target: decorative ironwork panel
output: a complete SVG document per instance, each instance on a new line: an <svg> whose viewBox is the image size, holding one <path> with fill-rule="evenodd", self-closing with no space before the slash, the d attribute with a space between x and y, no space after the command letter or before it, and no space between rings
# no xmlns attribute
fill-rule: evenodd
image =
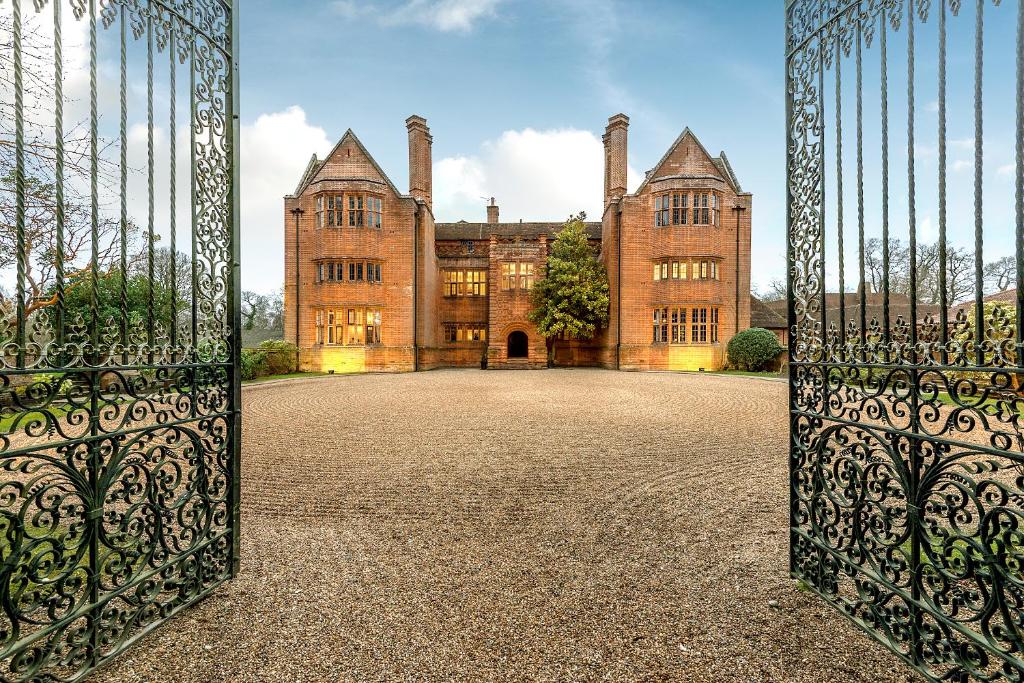
<svg viewBox="0 0 1024 683"><path fill-rule="evenodd" d="M239 434L238 128L236 7L223 0L0 0L0 214L0 682L75 681L238 572Z"/></svg>
<svg viewBox="0 0 1024 683"><path fill-rule="evenodd" d="M1024 274L1024 2L981 0L791 0L786 7L786 48L791 447L791 573L931 681L1024 681L1024 435L1021 428ZM1015 255L1003 294L986 300L986 253ZM1002 96L1000 110L986 118L984 104ZM983 128L995 120L994 136ZM929 251L930 230L938 240ZM955 124L963 138L949 135Z"/></svg>

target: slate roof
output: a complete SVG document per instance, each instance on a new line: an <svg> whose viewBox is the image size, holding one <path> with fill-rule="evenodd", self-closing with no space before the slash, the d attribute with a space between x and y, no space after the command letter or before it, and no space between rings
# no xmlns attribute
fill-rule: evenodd
<svg viewBox="0 0 1024 683"><path fill-rule="evenodd" d="M553 238L565 225L561 222L543 222L475 223L462 221L453 223L435 223L435 240L483 240L488 239L492 233L502 237L514 237L535 238L541 234L545 234ZM602 235L602 224L598 222L586 222L584 224L588 238L599 240Z"/></svg>

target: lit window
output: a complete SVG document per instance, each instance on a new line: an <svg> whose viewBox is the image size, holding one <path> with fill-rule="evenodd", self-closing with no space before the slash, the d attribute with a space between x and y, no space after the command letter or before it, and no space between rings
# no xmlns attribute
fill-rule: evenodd
<svg viewBox="0 0 1024 683"><path fill-rule="evenodd" d="M318 310L316 313L316 344L320 345L324 343L323 314L323 312Z"/></svg>
<svg viewBox="0 0 1024 683"><path fill-rule="evenodd" d="M466 287L468 296L486 296L487 292L487 271L483 270L466 271Z"/></svg>
<svg viewBox="0 0 1024 683"><path fill-rule="evenodd" d="M516 263L501 263L502 271L502 290L510 290L515 288L516 274Z"/></svg>
<svg viewBox="0 0 1024 683"><path fill-rule="evenodd" d="M381 343L381 310L374 308L352 307L326 311L327 331L327 345L353 345L376 344ZM317 312L318 338L322 344L323 334L322 329L323 313Z"/></svg>
<svg viewBox="0 0 1024 683"><path fill-rule="evenodd" d="M487 340L486 323L445 323L443 327L445 343L476 342L483 342Z"/></svg>
<svg viewBox="0 0 1024 683"><path fill-rule="evenodd" d="M660 271L661 273L660 264L655 262L654 267L654 280L659 282L660 278Z"/></svg>
<svg viewBox="0 0 1024 683"><path fill-rule="evenodd" d="M527 290L532 289L534 282L534 264L527 262L519 262L520 289Z"/></svg>

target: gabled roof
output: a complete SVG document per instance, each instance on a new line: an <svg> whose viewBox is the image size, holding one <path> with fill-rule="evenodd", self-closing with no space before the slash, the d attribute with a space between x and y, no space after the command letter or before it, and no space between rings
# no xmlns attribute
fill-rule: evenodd
<svg viewBox="0 0 1024 683"><path fill-rule="evenodd" d="M646 174L645 179L633 194L640 194L650 181L658 179L653 174L664 165L669 158L683 143L687 137L691 138L698 148L712 163L722 176L721 180L728 182L735 192L741 194L742 190L724 154L720 153L719 157L712 157L704 146L690 129L686 127L654 167Z"/></svg>
<svg viewBox="0 0 1024 683"><path fill-rule="evenodd" d="M314 174L319 169L320 165L316 155L314 153L308 163L306 168L294 193L292 196L298 196L309 182Z"/></svg>
<svg viewBox="0 0 1024 683"><path fill-rule="evenodd" d="M352 130L349 127L324 160L317 162L316 156L314 155L295 192L295 196L299 195L315 178L329 160L336 154L346 141L351 139L381 177L395 194L402 196L401 193Z"/></svg>
<svg viewBox="0 0 1024 683"><path fill-rule="evenodd" d="M786 319L781 315L767 306L763 301L752 295L750 297L751 327L758 327L768 329L783 329L788 327Z"/></svg>

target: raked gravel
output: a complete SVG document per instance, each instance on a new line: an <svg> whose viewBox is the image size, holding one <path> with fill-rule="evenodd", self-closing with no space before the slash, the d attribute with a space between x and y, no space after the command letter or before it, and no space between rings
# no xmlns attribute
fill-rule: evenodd
<svg viewBox="0 0 1024 683"><path fill-rule="evenodd" d="M158 630L90 679L90 683L417 681L834 681L874 683L917 681L893 656L787 577L787 452L786 383L737 377L577 370L495 372L448 370L414 374L341 376L273 383L244 388L242 575Z"/></svg>

